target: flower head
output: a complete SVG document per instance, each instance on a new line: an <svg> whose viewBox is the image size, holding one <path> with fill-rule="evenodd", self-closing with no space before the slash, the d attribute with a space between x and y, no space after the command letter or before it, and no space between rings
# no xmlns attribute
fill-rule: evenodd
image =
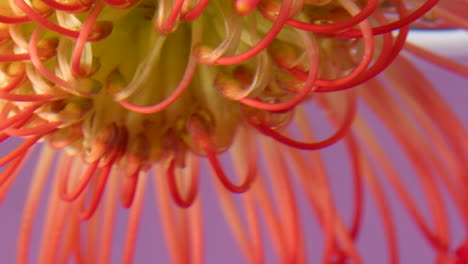
<svg viewBox="0 0 468 264"><path fill-rule="evenodd" d="M466 230L468 226L467 133L462 124L421 73L405 58L398 56L403 49L463 76L468 76L467 67L405 42L412 23L420 27L468 27L463 12L468 6L463 0L442 1L432 0L238 0L234 1L216 0L11 0L0 2L0 137L4 140L10 137L23 138L22 144L0 159L0 165L6 166L0 177L2 199L32 148L46 140L25 206L18 246L18 263L27 263L32 225L47 177L53 178L48 217L49 224L44 231L39 263L54 263L72 256L82 263L109 263L113 221L118 199L122 206L130 208L128 235L123 257L125 263L131 263L148 173L154 167L156 194L173 263L203 262L203 237L200 208L203 203L198 196L199 160L207 160L211 166L222 207L246 260L253 263L263 263L264 257L260 220L265 221L276 256L281 263L307 263L306 243L298 210L297 193L303 192L323 231L323 262L343 263L348 259L360 264L362 258L356 246L363 219L364 184L381 212L390 262L398 263L399 253L392 215L380 180L384 178L442 263L466 263L466 243L454 245L445 211L447 204L454 205ZM353 173L354 209L351 224L347 224L333 202L329 179L319 151L339 142L344 142ZM431 208L430 217L421 213L365 115L356 108L360 101L381 121L411 163ZM326 139L314 140L318 129L309 127L310 117L322 115L310 107L324 110L323 125L336 128ZM224 152L231 154L239 180L230 180L219 157ZM237 210L230 193L242 193L244 204L243 214ZM89 233L99 228L103 243L98 252L91 248L97 245L98 237ZM60 156L54 176L50 176L54 151ZM307 142L292 138L299 133ZM263 170L258 155L268 167ZM447 199L442 193L442 189L450 191ZM189 237L189 242L180 242L182 236Z"/></svg>

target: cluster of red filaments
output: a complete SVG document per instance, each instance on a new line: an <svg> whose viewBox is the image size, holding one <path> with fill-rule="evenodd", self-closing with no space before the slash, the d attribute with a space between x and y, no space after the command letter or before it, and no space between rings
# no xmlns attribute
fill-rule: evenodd
<svg viewBox="0 0 468 264"><path fill-rule="evenodd" d="M411 23L423 17L437 4L439 0L413 1L411 5L402 0L304 0L241 0L231 1L189 0L160 1L132 0L81 0L69 1L45 0L11 0L9 5L0 8L0 55L1 69L0 106L0 141L16 136L25 139L18 147L0 159L0 166L8 165L0 175L0 186L10 186L33 145L45 138L56 148L66 148L82 155L87 168L78 181L72 184L67 176L62 177L59 190L61 199L72 202L84 194L93 177L98 177L97 186L93 190L89 204L80 215L82 220L90 219L98 207L112 168L118 165L123 167L125 178L122 182L122 205L129 208L132 204L141 172L151 167L153 163L165 161L168 188L174 201L181 207L190 207L196 199L198 191L198 173L193 173L189 186L184 192L177 183L176 170L185 166L185 153L192 152L204 155L210 163L220 183L230 192L241 193L252 187L257 176L256 152L248 154L246 174L241 183L236 184L227 176L217 156L227 146L217 146L216 141L224 121L217 117L217 110L200 104L197 98L205 98L206 88L199 92L194 83L203 67L211 69L216 73L209 84L216 96L230 102L241 114L237 122L292 148L304 150L318 150L334 144L346 136L356 116L357 93L344 91L368 82L388 67L404 47ZM158 38L169 38L183 27L191 34L190 50L185 66L180 68L178 83L164 99L156 103L141 105L131 98L146 89L145 78L155 72L138 69L133 72L135 77L129 82L118 67L111 72L103 72L90 51L96 43L103 43L113 35L116 25L111 21L99 21L100 17L112 9L125 10L137 7L148 11L148 18ZM335 113L338 129L326 139L315 142L303 142L295 140L279 132L292 116L292 112L315 94L341 92L346 106L342 114ZM146 127L158 127L157 116L165 114L180 98L189 93L195 94L190 110L182 109L176 124L164 124L164 131L136 129L127 123L104 118L103 124L95 107L99 104L117 104L126 116L137 114ZM225 8L220 24L224 24L224 35L218 46L204 41L211 32L197 25L204 19ZM439 57L425 54L423 49L410 45L411 51L461 74L467 74L466 68ZM73 158L69 157L61 167L66 176L71 169ZM435 239L431 242L442 250L445 245L440 245ZM343 261L346 252L342 252L337 259ZM466 256L461 248L459 255L462 260ZM71 51L67 52L67 43L72 43ZM287 39L292 33L296 39Z"/></svg>

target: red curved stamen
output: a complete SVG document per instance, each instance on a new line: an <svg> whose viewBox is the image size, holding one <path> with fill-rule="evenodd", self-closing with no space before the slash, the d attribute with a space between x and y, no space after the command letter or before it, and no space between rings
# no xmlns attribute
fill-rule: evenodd
<svg viewBox="0 0 468 264"><path fill-rule="evenodd" d="M73 201L77 199L87 186L94 175L97 169L99 163L99 159L88 165L85 173L81 176L78 182L73 190L69 192L67 187L69 179L69 170L64 173L62 177L60 177L60 196L62 200L69 201Z"/></svg>
<svg viewBox="0 0 468 264"><path fill-rule="evenodd" d="M168 182L169 190L174 201L177 205L183 208L188 208L192 205L195 200L197 196L198 192L199 172L197 171L192 171L190 185L185 198L183 196L180 192L178 186L176 182L175 169L175 161L176 160L172 159L169 164L167 171L167 178ZM184 175L185 178L188 175Z"/></svg>
<svg viewBox="0 0 468 264"><path fill-rule="evenodd" d="M111 171L112 170L113 162L110 162L102 169L99 175L98 181L94 191L92 195L89 207L80 211L80 220L84 221L88 220L93 216L96 211L96 210L100 203L106 185ZM83 206L84 204L84 198L83 200Z"/></svg>
<svg viewBox="0 0 468 264"><path fill-rule="evenodd" d="M163 33L169 33L174 26L178 17L179 17L182 7L184 3L184 0L176 0L176 1L172 6L172 8L166 20L163 24L159 26L157 23L157 20L155 20L155 24L154 25L157 31Z"/></svg>
<svg viewBox="0 0 468 264"><path fill-rule="evenodd" d="M126 230L126 234L124 239L125 243L123 246L122 263L133 263L135 252L135 248L137 244L138 238L139 229L142 224L140 223L143 210L145 209L144 205L145 197L145 193L147 186L147 175L139 180L141 181L136 191L134 200L132 207L129 211L128 221ZM192 259L191 262L195 264L199 264L202 262L197 262ZM189 239L192 240L192 237Z"/></svg>
<svg viewBox="0 0 468 264"><path fill-rule="evenodd" d="M38 13L33 9L23 0L14 0L16 4L27 16L40 25L61 35L67 36L71 38L76 39L79 35L79 31L76 31L68 29L51 22Z"/></svg>
<svg viewBox="0 0 468 264"><path fill-rule="evenodd" d="M20 112L18 113L14 116L7 119L8 114L9 114L13 107L14 106L10 103L5 104L5 105L0 113L0 131L2 131L7 128L8 128L13 125L22 120L27 120L31 117L32 117L34 111L38 109L40 106L40 104L32 105L27 107Z"/></svg>
<svg viewBox="0 0 468 264"><path fill-rule="evenodd" d="M30 117L24 118L20 120L14 124L13 123L12 127L17 128L21 127L28 123L34 117L32 114ZM10 137L10 136L4 133L0 133L0 142L2 142L8 138Z"/></svg>
<svg viewBox="0 0 468 264"><path fill-rule="evenodd" d="M0 54L0 62L13 62L26 61L30 59L30 55L27 53L22 53L18 54Z"/></svg>
<svg viewBox="0 0 468 264"><path fill-rule="evenodd" d="M14 16L12 17L8 16L0 15L0 23L7 24L19 24L26 23L31 21L31 18L27 16Z"/></svg>
<svg viewBox="0 0 468 264"><path fill-rule="evenodd" d="M356 240L359 234L361 227L363 223L364 193L363 188L364 190L363 182L364 180L362 175L363 173L361 162L361 154L359 150L359 146L355 137L353 133L349 133L344 139L350 156L352 167L352 177L354 189L354 202L355 206L352 224L349 232L352 239Z"/></svg>
<svg viewBox="0 0 468 264"><path fill-rule="evenodd" d="M42 26L38 26L34 31L31 37L30 41L28 45L31 58L31 61L37 70L45 77L54 83L65 88L69 90L73 90L69 82L59 77L48 69L42 62L39 57L37 48L37 44L39 37L43 30ZM19 0L17 1L23 1Z"/></svg>
<svg viewBox="0 0 468 264"><path fill-rule="evenodd" d="M305 81L304 88L296 95L287 101L285 102L273 104L262 102L258 100L250 98L243 98L239 100L243 104L259 109L275 112L280 112L287 111L293 108L304 100L312 91L316 81L319 69L318 54L318 49L314 39L304 33L302 33L305 44L305 47L307 51L309 58L310 69L308 73L307 77Z"/></svg>
<svg viewBox="0 0 468 264"><path fill-rule="evenodd" d="M12 151L11 151L6 155L1 158L0 159L0 167L10 162L14 159L16 159L19 155L23 155L30 148L43 136L41 135L38 135L31 137L24 140L23 143Z"/></svg>
<svg viewBox="0 0 468 264"><path fill-rule="evenodd" d="M273 25L263 38L254 46L250 49L238 55L221 57L216 60L213 64L220 65L228 65L237 64L245 61L255 56L262 51L267 48L276 37L284 26L286 21L289 17L292 6L293 0L284 0L281 5L279 13L274 22Z"/></svg>
<svg viewBox="0 0 468 264"><path fill-rule="evenodd" d="M15 94L7 93L9 92L0 91L0 98L3 99L10 101L23 102L33 102L46 101L52 99L53 97L52 95L44 94L33 94L29 95Z"/></svg>
<svg viewBox="0 0 468 264"><path fill-rule="evenodd" d="M131 103L125 100L118 101L122 106L129 110L140 113L147 114L159 112L165 109L176 101L181 96L182 96L189 86L192 80L198 63L196 59L192 56L190 56L187 67L184 73L180 82L175 90L165 99L159 103L149 106L138 106Z"/></svg>
<svg viewBox="0 0 468 264"><path fill-rule="evenodd" d="M433 8L440 0L429 0L413 12L408 15L404 17L399 19L399 20L386 25L378 27L372 29L373 35L378 35L390 32L407 26L411 23L420 18ZM357 38L362 37L362 32L352 29L349 30L338 34L339 37L352 38Z"/></svg>
<svg viewBox="0 0 468 264"><path fill-rule="evenodd" d="M449 105L439 99L441 95L434 88L427 80L423 73L418 71L407 59L400 59L399 64L411 71L411 78L406 78L405 82L409 82L406 88L399 88L403 91L407 92L410 97L422 108L423 108L428 117L439 130L441 133L440 135L448 142L451 150L455 155L456 165L458 173L454 173L458 176L454 179L459 186L457 187L467 188L468 184L466 177L468 169L468 158L466 155L466 144L462 144L466 138L466 131L463 126L463 122L451 112ZM468 198L464 192L465 199Z"/></svg>
<svg viewBox="0 0 468 264"><path fill-rule="evenodd" d="M0 133L0 142L2 142L8 138L9 138L9 136L2 133Z"/></svg>
<svg viewBox="0 0 468 264"><path fill-rule="evenodd" d="M432 173L433 164L429 164L432 158L422 160L421 154L424 150L418 151L414 141L412 143L412 137L403 133L396 127L388 127L391 122L399 122L404 123L413 121L409 119L405 120L401 120L403 116L406 117L407 113L403 111L397 111L387 112L382 109L391 109L397 105L388 93L381 89L370 89L369 91L376 94L378 101L365 96L366 101L372 109L384 123L396 139L396 141L404 151L416 172L426 194L428 204L431 204L435 231L432 231L411 196L409 191L405 188L405 184L401 181L400 176L389 160L384 151L375 138L366 134L373 147L371 155L376 157L376 160L391 184L401 200L407 211L411 216L422 233L431 245L441 253L446 252L448 244L446 238L446 220L438 218L446 215L437 212L445 211L438 201L441 197L439 192L433 187L434 181ZM378 88L383 85L373 79L372 87ZM415 72L409 71L412 77L419 81L420 79L414 76ZM402 69L407 70L403 62ZM373 101L373 103L368 102Z"/></svg>
<svg viewBox="0 0 468 264"><path fill-rule="evenodd" d="M94 6L92 11L90 12L81 28L79 35L76 41L74 50L73 50L71 62L71 69L72 73L76 76L82 76L86 74L81 68L80 65L81 56L87 40L92 32L92 27L96 21L99 15L105 6L105 5L102 1L98 1L96 5Z"/></svg>
<svg viewBox="0 0 468 264"><path fill-rule="evenodd" d="M7 93L12 91L19 87L26 81L27 77L25 73L24 73L11 80L10 81L7 85L0 88L0 92L2 92ZM1 99L1 95L0 97Z"/></svg>
<svg viewBox="0 0 468 264"><path fill-rule="evenodd" d="M389 52L379 58L374 65L369 68L368 71L354 80L347 84L337 86L323 87L319 87L316 92L331 92L338 91L354 87L367 81L373 78L379 74L389 66L399 54L403 47L407 36L409 32L409 26L404 28L400 29L397 37L393 46Z"/></svg>
<svg viewBox="0 0 468 264"><path fill-rule="evenodd" d="M347 84L338 86L323 87L319 87L316 92L331 92L338 91L354 87L367 81L373 78L379 74L389 66L399 54L403 47L406 41L407 36L409 32L409 27L403 27L398 31L398 35L390 51L381 54L381 55L375 63L375 64L368 69L369 70L359 77ZM401 14L405 12L405 10L401 10L400 13ZM390 33L387 34L390 36Z"/></svg>
<svg viewBox="0 0 468 264"><path fill-rule="evenodd" d="M115 161L119 159L125 150L120 146L126 146L127 135L125 129L117 129L117 136L118 140L115 146L116 146L107 157L107 160L103 161L101 160L100 164L103 166L98 179L97 185L94 190L89 207L86 209L82 209L80 213L80 219L83 221L90 219L93 215L99 205L101 199L111 171ZM85 202L83 199L83 206Z"/></svg>
<svg viewBox="0 0 468 264"><path fill-rule="evenodd" d="M453 29L455 28L468 30L468 21L466 18L466 11L468 8L468 3L464 0L453 0L451 1L442 1L435 5L431 11L438 20L434 23L429 23L429 28L440 29Z"/></svg>
<svg viewBox="0 0 468 264"><path fill-rule="evenodd" d="M249 167L245 178L243 182L237 185L231 182L231 181L227 176L224 171L215 153L209 149L204 149L211 165L216 174L218 178L224 186L225 188L234 193L242 193L248 191L254 182L257 175L257 169L256 165L249 161Z"/></svg>
<svg viewBox="0 0 468 264"><path fill-rule="evenodd" d="M3 130L4 133L10 136L20 137L36 135L42 135L47 134L53 131L58 127L64 123L60 121L55 122L47 123L46 124L35 126L37 127L27 128L14 128L10 127Z"/></svg>
<svg viewBox="0 0 468 264"><path fill-rule="evenodd" d="M374 49L374 36L370 25L368 21L364 20L365 21L359 23L360 31L362 33L364 40L364 53L360 62L357 66L352 72L345 76L337 79L331 80L317 79L315 83L317 86L321 87L338 86L347 84L350 82L355 80L359 77L364 73L371 62L373 57ZM302 75L302 73L296 69L292 68L294 69L289 69L290 72L296 75ZM301 76L301 80L305 78L305 76ZM348 10L348 12L353 13L352 11Z"/></svg>
<svg viewBox="0 0 468 264"><path fill-rule="evenodd" d="M25 159L27 151L24 151L19 154L19 155L14 161L10 163L6 169L0 174L0 187L2 187L10 178L19 168L23 160Z"/></svg>
<svg viewBox="0 0 468 264"><path fill-rule="evenodd" d="M194 20L200 16L203 12L207 5L209 4L210 0L200 0L196 6L191 10L185 13L182 13L181 16L183 20L190 21Z"/></svg>
<svg viewBox="0 0 468 264"><path fill-rule="evenodd" d="M409 27L405 27L400 29L394 44L392 46L392 37L391 33L384 34L384 40L381 54L374 64L359 76L345 84L338 85L324 86L325 87L319 86L316 90L316 92L333 92L340 91L354 87L367 81L373 78L384 70L397 56L401 50L406 40L407 35L409 31ZM289 72L294 75L298 78L304 80L306 75L295 69L288 69L288 73ZM379 22L383 21L383 17L376 17ZM404 13L406 10L399 10L400 14Z"/></svg>
<svg viewBox="0 0 468 264"><path fill-rule="evenodd" d="M88 10L93 2L91 1L88 2L88 5L84 5L83 2L87 2L85 1L76 0L76 2L72 3L61 3L57 1L53 0L42 0L45 4L49 6L55 10L66 11L64 12L75 14L84 12Z"/></svg>
<svg viewBox="0 0 468 264"><path fill-rule="evenodd" d="M323 140L316 142L309 143L297 141L289 138L268 127L261 125L254 125L259 131L267 136L271 137L279 142L294 148L308 150L316 150L324 148L329 146L335 143L344 137L350 128L353 122L354 118L356 114L356 100L353 96L349 95L348 109L346 111L346 115L340 127L334 134L327 138Z"/></svg>
<svg viewBox="0 0 468 264"><path fill-rule="evenodd" d="M195 142L205 153L215 173L225 188L234 193L241 193L245 192L250 189L257 176L257 164L254 158L253 159L249 158L248 163L248 169L244 181L237 185L232 182L227 176L224 171L216 155L212 141L210 136L205 130L204 132L202 121L195 117L190 121L189 126L190 133L193 137Z"/></svg>
<svg viewBox="0 0 468 264"><path fill-rule="evenodd" d="M356 138L351 131L344 139L351 158L353 174L354 196L354 204L353 217L352 223L348 231L352 240L356 242L363 223L363 202L364 200L362 168L361 163L361 157L362 155L359 151L359 147L356 141ZM335 263L345 263L347 256L347 252L342 250L339 245L335 241L334 246L335 250L333 258ZM387 215L389 214L385 210L388 206L385 204L381 204L382 208L379 210L384 210ZM394 244L394 241L389 242ZM391 221L390 219L385 221ZM381 203L383 201L378 201Z"/></svg>
<svg viewBox="0 0 468 264"><path fill-rule="evenodd" d="M468 78L468 66L466 66L453 60L443 57L425 49L406 41L404 49L410 52L414 55L444 68L460 75Z"/></svg>
<svg viewBox="0 0 468 264"><path fill-rule="evenodd" d="M46 28L59 34L65 36L75 39L79 37L80 30L77 31L68 29L54 23L48 20L40 14L34 10L23 0L14 0L17 6L30 18L34 21L41 26ZM101 34L97 34L97 35L87 41L97 41L106 35L102 36Z"/></svg>
<svg viewBox="0 0 468 264"><path fill-rule="evenodd" d="M317 33L331 33L351 28L360 23L365 19L369 18L378 7L378 0L368 0L366 6L356 15L347 20L338 22L332 24L320 25L311 24L306 22L299 21L294 19L289 19L286 23L290 26L294 27L298 29L309 31ZM261 13L265 16L264 12Z"/></svg>
<svg viewBox="0 0 468 264"><path fill-rule="evenodd" d="M138 183L138 181L140 169L137 169L132 175L128 175L124 177L122 185L122 191L121 202L123 207L126 208L130 208L133 202L135 195Z"/></svg>

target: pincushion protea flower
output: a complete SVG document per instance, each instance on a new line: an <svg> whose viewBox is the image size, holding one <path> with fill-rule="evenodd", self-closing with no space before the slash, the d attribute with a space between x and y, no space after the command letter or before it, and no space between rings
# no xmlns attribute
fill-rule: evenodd
<svg viewBox="0 0 468 264"><path fill-rule="evenodd" d="M73 258L76 263L108 263L116 210L120 204L131 209L122 262L131 263L148 176L154 175L153 191L159 206L169 251L174 263L203 263L203 201L199 198L199 161L207 160L211 166L220 204L246 261L252 263L264 263L265 239L269 239L280 263L308 263L307 244L302 229L305 220L300 218L297 196L303 192L323 231L323 238L313 242L323 244L323 263L362 263L363 259L356 245L363 227L364 193L377 204L385 234L389 263L400 262L395 222L382 185L389 185L441 263L468 263L468 243L453 242L446 206L455 207L464 229L468 229L467 133L462 124L423 75L406 58L397 56L403 48L440 66L466 77L467 67L405 42L411 23L426 27L468 28L464 10L468 10L468 2L461 0L361 0L212 0L70 0L2 0L0 12L0 76L0 138L18 137L24 139L19 146L0 159L0 164L5 167L0 177L0 200L4 198L32 148L45 141L27 196L18 241L17 263L28 263L31 232L41 196L50 197L37 263L64 263ZM319 150L341 141L346 147L352 170L354 207L352 220L344 219L334 203L327 173ZM419 209L365 114L356 110L358 102L370 109L381 121L412 165L430 211L427 216ZM319 115L319 109L325 111L323 126L333 126L336 130L323 140L315 141L317 129L309 126L310 118ZM218 157L223 151L231 155L238 180L230 179ZM47 181L53 181L51 190L44 192ZM54 155L59 157L59 163L53 168ZM235 194L242 198L241 203L234 202Z"/></svg>

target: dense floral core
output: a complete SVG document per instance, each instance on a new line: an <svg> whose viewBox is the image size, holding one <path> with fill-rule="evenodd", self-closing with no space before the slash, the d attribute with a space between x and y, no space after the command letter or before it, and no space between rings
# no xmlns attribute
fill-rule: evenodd
<svg viewBox="0 0 468 264"><path fill-rule="evenodd" d="M377 157L381 167L388 165L362 120L356 113L356 102L360 97L388 124L404 123L411 131L416 130L400 111L387 91L375 88L359 93L352 89L361 85L379 87L383 84L373 79L395 61L403 48L410 26L413 22L422 27L468 27L462 11L467 5L463 0L443 1L434 10L437 0L152 0L0 0L0 140L11 136L25 138L20 146L0 160L0 165L9 164L0 178L0 188L15 173L31 147L45 138L55 149L64 149L69 155L82 157L85 170L82 176L73 177L73 158L65 158L60 168L59 189L61 200L74 201L82 197L94 175L98 175L89 208L79 214L81 220L90 219L97 208L111 170L118 167L122 172L122 204L129 208L132 204L141 174L155 164L163 164L171 196L180 207L190 207L196 198L198 176L194 172L190 183L182 189L181 178L176 171L188 167L191 173L196 166L191 155L206 156L222 185L232 192L241 193L251 188L258 173L254 139L255 131L293 149L314 150L325 148L345 138L353 158L356 182L361 182L359 169L371 171L370 167L361 168L356 140L350 131L353 122L360 124L358 133L369 138L371 152ZM414 88L401 92L404 101L411 97L421 106L430 106L432 110L414 110L414 116L426 111L427 116L421 117L421 127L435 130L428 123L434 122L448 139L455 163L464 168L464 147L454 143L466 135L455 116L427 90L419 89L423 84L414 84ZM346 233L343 227L326 226L332 213L320 195L311 193L315 200L327 236L334 229L336 238L327 240L327 258L334 254L338 262L346 257L359 261L359 257L351 245L359 229L359 205L353 227ZM315 102L326 111L328 120L336 127L336 131L322 141L302 142L289 138L286 126L294 121L301 131L310 131L301 108L307 102ZM233 183L226 175L218 159L218 154L232 149L241 150L246 176L240 184ZM452 259L444 229L440 228L436 237L422 221L395 179L396 188L433 247L444 257ZM457 73L467 75L467 68L412 45L406 44L409 51ZM416 139L397 130L394 126L389 128L404 150L420 164L412 144ZM292 231L290 248L278 254L283 263L300 263L304 256L294 251L297 230ZM397 87L406 87L412 80L401 81L401 72L389 71ZM301 167L307 166L298 153L292 151L289 157ZM399 63L407 71L418 72L403 59ZM456 204L461 208L467 197L456 196ZM257 262L261 256L245 253L252 262ZM437 226L443 226L443 220L435 219ZM382 108L391 109L392 113L382 112ZM322 179L318 185L328 188ZM292 215L291 226L297 226Z"/></svg>
<svg viewBox="0 0 468 264"><path fill-rule="evenodd" d="M16 0L9 2L3 1L2 32L2 89L3 121L16 113L17 118L6 134L16 136L38 135L36 139L46 136L53 146L81 153L87 162L114 159L114 163L122 159L129 174L169 156L183 157L186 150L203 153L187 126L193 116L202 118L214 152L220 152L229 147L238 124L247 121L266 130L284 125L288 120L288 113L315 91L336 91L353 87L376 75L391 62L401 47L401 41L392 45L390 37L375 36L405 26L422 15L434 5L436 1L428 1L411 14L399 1L364 1L356 3L350 0L330 1L235 1L162 1L103 1L69 2ZM385 18L386 12L395 12L404 18L392 23ZM384 25L373 30L367 18L373 15L377 25ZM373 57L376 63L370 66Z"/></svg>

